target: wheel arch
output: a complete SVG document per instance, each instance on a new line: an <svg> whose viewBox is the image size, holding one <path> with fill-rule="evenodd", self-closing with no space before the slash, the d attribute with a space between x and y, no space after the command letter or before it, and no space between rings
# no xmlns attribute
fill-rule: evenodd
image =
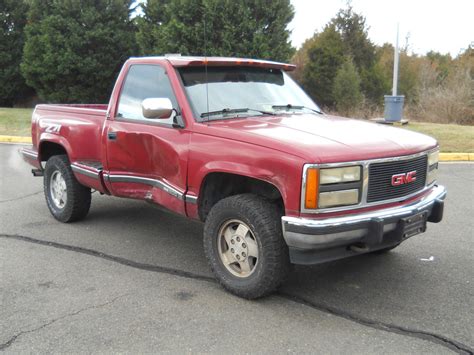
<svg viewBox="0 0 474 355"><path fill-rule="evenodd" d="M51 157L55 155L67 155L69 159L70 158L70 154L68 153L68 149L66 148L66 144L63 142L47 140L42 140L39 145L38 150L38 156L40 161L46 161Z"/></svg>
<svg viewBox="0 0 474 355"><path fill-rule="evenodd" d="M210 171L203 178L199 189L198 210L199 218L204 222L212 207L217 203L224 198L240 194L251 193L265 198L276 203L279 206L280 212L283 215L285 211L285 205L283 195L279 188L273 183L263 179L254 176L224 171Z"/></svg>

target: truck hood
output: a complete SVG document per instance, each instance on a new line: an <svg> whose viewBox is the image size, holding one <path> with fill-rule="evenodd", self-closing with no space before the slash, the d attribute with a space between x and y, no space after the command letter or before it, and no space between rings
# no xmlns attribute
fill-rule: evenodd
<svg viewBox="0 0 474 355"><path fill-rule="evenodd" d="M295 115L265 116L238 118L207 122L206 134L210 134L229 139L267 147L301 157L310 163L325 163L361 160L407 155L434 148L437 144L436 140L428 136L403 129L371 122L328 115L294 114Z"/></svg>

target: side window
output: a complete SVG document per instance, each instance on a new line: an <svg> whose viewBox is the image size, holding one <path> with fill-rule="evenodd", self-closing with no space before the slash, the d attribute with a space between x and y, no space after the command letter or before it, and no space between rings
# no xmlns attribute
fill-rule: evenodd
<svg viewBox="0 0 474 355"><path fill-rule="evenodd" d="M129 119L146 119L142 114L141 104L144 99L149 98L170 98L174 108L178 107L177 102L167 75L162 67L157 65L147 65L137 64L131 66L125 79L119 100L117 116ZM172 124L175 114L173 111L173 115L167 120L152 120L158 122Z"/></svg>

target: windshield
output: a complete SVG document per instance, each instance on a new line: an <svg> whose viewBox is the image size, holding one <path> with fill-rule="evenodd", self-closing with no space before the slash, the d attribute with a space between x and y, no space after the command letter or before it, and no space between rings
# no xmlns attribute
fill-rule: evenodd
<svg viewBox="0 0 474 355"><path fill-rule="evenodd" d="M243 67L207 67L208 96L206 92L206 67L192 67L180 68L179 71L189 99L199 121L211 119L218 119L247 116L262 115L274 113L309 113L320 112L319 108L287 74L278 69ZM207 105L207 96L210 100Z"/></svg>

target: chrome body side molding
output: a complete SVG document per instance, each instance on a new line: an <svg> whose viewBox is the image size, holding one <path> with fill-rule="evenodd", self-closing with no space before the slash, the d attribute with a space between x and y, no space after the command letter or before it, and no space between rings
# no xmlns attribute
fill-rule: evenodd
<svg viewBox="0 0 474 355"><path fill-rule="evenodd" d="M99 175L101 171L101 170L91 166L86 166L81 164L75 163L71 163L71 168L75 174L76 173L95 179L99 180Z"/></svg>
<svg viewBox="0 0 474 355"><path fill-rule="evenodd" d="M188 203L196 204L198 199L196 196L188 195L169 184L161 180L154 179L146 177L137 176L129 175L124 175L104 174L107 180L112 183L122 182L129 183L136 183L143 184L159 188L160 189L174 197L175 197Z"/></svg>
<svg viewBox="0 0 474 355"><path fill-rule="evenodd" d="M196 204L197 204L198 197L196 196L189 195L185 195L185 200L187 203Z"/></svg>
<svg viewBox="0 0 474 355"><path fill-rule="evenodd" d="M35 151L25 148L24 148L19 151L21 152L23 156L28 158L37 160L38 158L38 153Z"/></svg>

